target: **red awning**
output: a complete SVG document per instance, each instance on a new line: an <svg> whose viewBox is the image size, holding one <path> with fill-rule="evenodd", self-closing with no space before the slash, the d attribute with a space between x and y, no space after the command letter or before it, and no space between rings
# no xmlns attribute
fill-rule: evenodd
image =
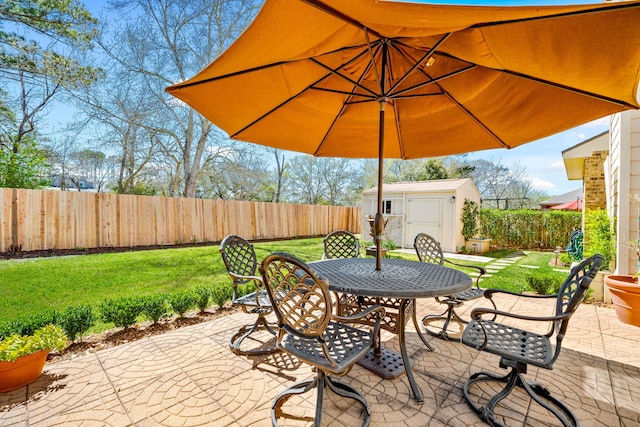
<svg viewBox="0 0 640 427"><path fill-rule="evenodd" d="M565 203L556 205L555 206L551 206L550 209L565 210L581 210L583 205L583 204L582 200L578 199L577 200L570 202Z"/></svg>

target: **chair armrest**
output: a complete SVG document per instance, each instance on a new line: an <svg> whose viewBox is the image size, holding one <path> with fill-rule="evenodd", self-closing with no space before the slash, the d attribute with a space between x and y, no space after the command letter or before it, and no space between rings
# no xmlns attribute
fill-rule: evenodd
<svg viewBox="0 0 640 427"><path fill-rule="evenodd" d="M532 294L524 294L516 292L505 290L493 288L488 288L484 290L484 297L490 299L492 298L493 294L501 293L515 296L527 298L542 299L557 298L557 294L544 295Z"/></svg>
<svg viewBox="0 0 640 427"><path fill-rule="evenodd" d="M558 315L552 316L530 316L513 313L494 309L478 307L473 309L471 313L471 318L477 321L480 320L483 314L489 314L495 316L502 316L521 320L530 321L546 321L550 322L554 321L563 320L571 315L567 313L563 313Z"/></svg>
<svg viewBox="0 0 640 427"><path fill-rule="evenodd" d="M484 267L473 265L468 265L454 262L447 259L444 259L444 261L452 265L458 266L461 267L470 268L478 270L481 275L482 275L486 274L486 270Z"/></svg>
<svg viewBox="0 0 640 427"><path fill-rule="evenodd" d="M361 319L367 317L372 314L380 319L384 317L385 313L384 307L377 305L373 305L368 307L364 310L357 313L353 315L349 316L332 315L332 319L344 323L357 323Z"/></svg>
<svg viewBox="0 0 640 427"><path fill-rule="evenodd" d="M378 305L374 305L368 307L364 310L354 315L346 316L332 315L332 319L344 323L354 323L363 318L370 316L374 316L376 319L373 330L371 331L371 335L373 339L373 346L377 348L379 345L379 334L380 324L385 315L385 311L384 307Z"/></svg>
<svg viewBox="0 0 640 427"><path fill-rule="evenodd" d="M258 285L262 286L262 278L259 276L252 276L238 275L231 272L228 273L234 280L239 279L247 281L254 281L258 282Z"/></svg>
<svg viewBox="0 0 640 427"><path fill-rule="evenodd" d="M476 287L479 288L479 283L480 277L486 274L486 270L484 267L472 265L467 265L451 261L445 258L444 261L449 264L460 267L469 268L477 270L479 274L476 279Z"/></svg>

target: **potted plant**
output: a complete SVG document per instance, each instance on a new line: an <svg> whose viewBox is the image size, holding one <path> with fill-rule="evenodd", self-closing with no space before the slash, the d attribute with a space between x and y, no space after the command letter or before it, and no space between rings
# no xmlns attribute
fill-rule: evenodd
<svg viewBox="0 0 640 427"><path fill-rule="evenodd" d="M52 325L47 325L35 331L33 335L12 335L0 340L0 392L4 392L17 389L34 381L41 375L48 353L53 350L60 351L66 347L67 338L62 328Z"/></svg>
<svg viewBox="0 0 640 427"><path fill-rule="evenodd" d="M605 282L609 290L611 297L611 301L614 307L617 316L620 321L640 327L640 286L638 283L638 277L640 273L640 267L636 275L613 275L605 276ZM627 243L628 246L635 251L638 261L639 268L640 266L640 240L634 240Z"/></svg>

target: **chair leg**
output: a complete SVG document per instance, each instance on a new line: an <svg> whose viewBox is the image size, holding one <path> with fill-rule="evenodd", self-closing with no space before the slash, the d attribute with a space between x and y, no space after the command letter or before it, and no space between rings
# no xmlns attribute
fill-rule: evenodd
<svg viewBox="0 0 640 427"><path fill-rule="evenodd" d="M370 406L364 397L356 390L352 387L342 382L334 380L333 378L318 369L316 378L299 382L291 386L279 394L274 400L272 406L272 425L278 427L277 419L283 416L282 406L292 395L302 394L314 388L317 388L316 406L315 413L314 426L319 427L321 424L322 411L324 396L324 388L327 387L339 396L356 400L361 403L365 411L365 419L362 427L366 427L370 424L371 410ZM287 418L306 421L312 421L307 417L299 417L288 414Z"/></svg>
<svg viewBox="0 0 640 427"><path fill-rule="evenodd" d="M276 346L275 339L273 345L266 348L258 348L250 350L241 349L243 340L258 330L265 330L277 338L277 333L267 321L265 316L263 313L259 313L255 323L252 325L246 325L239 329L231 338L229 344L231 350L234 354L241 355L260 355L278 352L279 350Z"/></svg>
<svg viewBox="0 0 640 427"><path fill-rule="evenodd" d="M447 310L438 315L428 315L422 318L422 323L426 332L431 335L445 340L460 341L464 327L466 322L459 317L454 311L454 307L462 305L462 302L454 300L449 300L445 302L447 305ZM458 326L458 332L453 332L449 330L452 323ZM443 322L442 327L437 327L430 325L435 322Z"/></svg>
<svg viewBox="0 0 640 427"><path fill-rule="evenodd" d="M553 397L547 389L535 382L526 380L524 376L526 372L526 364L516 362L511 364L512 368L507 375L501 376L485 371L473 374L463 385L463 391L464 397L470 407L479 415L482 420L495 427L507 427L496 420L494 409L498 403L509 395L516 386L521 387L538 403L550 412L566 427L579 427L579 422L569 408L560 401ZM486 406L480 406L473 402L469 393L469 388L474 384L478 382L489 382L492 381L505 383L505 386L487 402ZM550 401L553 405L549 404Z"/></svg>

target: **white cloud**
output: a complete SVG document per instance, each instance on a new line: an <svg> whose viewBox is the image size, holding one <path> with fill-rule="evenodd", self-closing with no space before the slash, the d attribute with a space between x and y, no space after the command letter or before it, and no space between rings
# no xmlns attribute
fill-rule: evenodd
<svg viewBox="0 0 640 427"><path fill-rule="evenodd" d="M537 190L549 190L554 188L557 186L553 183L536 177L526 177L526 179L530 181L532 185L533 188Z"/></svg>
<svg viewBox="0 0 640 427"><path fill-rule="evenodd" d="M552 162L546 170L547 171L551 172L564 171L565 167L564 161L561 160L559 161Z"/></svg>

